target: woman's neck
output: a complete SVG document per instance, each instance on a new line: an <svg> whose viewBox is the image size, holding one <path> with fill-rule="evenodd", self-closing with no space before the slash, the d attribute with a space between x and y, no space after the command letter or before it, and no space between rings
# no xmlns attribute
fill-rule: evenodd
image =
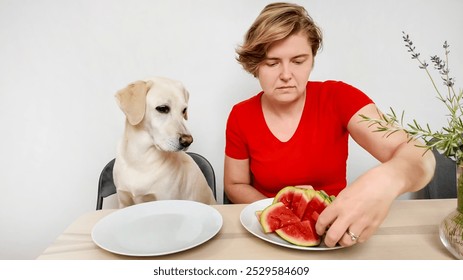
<svg viewBox="0 0 463 280"><path fill-rule="evenodd" d="M298 127L305 105L306 93L299 98L291 102L275 102L267 99L264 94L261 100L263 114L267 125L270 130L274 136L282 142L286 142L291 139Z"/></svg>

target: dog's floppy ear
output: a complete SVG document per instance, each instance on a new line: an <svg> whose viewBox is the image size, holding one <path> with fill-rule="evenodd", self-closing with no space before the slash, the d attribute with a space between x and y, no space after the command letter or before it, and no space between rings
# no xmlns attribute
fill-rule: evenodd
<svg viewBox="0 0 463 280"><path fill-rule="evenodd" d="M119 106L126 116L128 120L131 125L136 125L142 121L144 117L146 104L146 95L152 85L152 81L137 81L130 84L125 88L117 92L115 96Z"/></svg>

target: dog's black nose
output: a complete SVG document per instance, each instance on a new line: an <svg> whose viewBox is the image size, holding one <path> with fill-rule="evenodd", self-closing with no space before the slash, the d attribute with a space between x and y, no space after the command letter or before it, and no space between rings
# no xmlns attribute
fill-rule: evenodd
<svg viewBox="0 0 463 280"><path fill-rule="evenodd" d="M186 148L190 146L193 141L193 137L190 135L188 135L184 134L180 136L179 141L180 145L184 148Z"/></svg>

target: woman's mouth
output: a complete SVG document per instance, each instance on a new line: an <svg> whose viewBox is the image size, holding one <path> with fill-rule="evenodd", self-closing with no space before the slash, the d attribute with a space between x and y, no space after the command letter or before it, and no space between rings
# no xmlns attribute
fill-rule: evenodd
<svg viewBox="0 0 463 280"><path fill-rule="evenodd" d="M277 87L277 89L291 89L296 87L294 86L280 86L282 87Z"/></svg>

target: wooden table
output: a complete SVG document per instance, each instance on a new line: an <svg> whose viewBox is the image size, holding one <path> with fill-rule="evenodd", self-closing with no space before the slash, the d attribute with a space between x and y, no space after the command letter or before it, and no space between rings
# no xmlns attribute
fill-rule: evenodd
<svg viewBox="0 0 463 280"><path fill-rule="evenodd" d="M219 233L206 243L189 250L159 257L144 257L139 259L153 259L176 260L181 259L196 260L236 260L293 259L340 260L344 259L361 260L399 260L403 259L426 260L454 259L441 243L438 234L438 226L442 219L456 207L456 199L440 199L436 200L398 200L393 203L390 213L376 233L367 242L350 247L326 251L304 251L287 248L272 244L258 238L251 234L241 225L239 217L242 210L246 205L214 205L223 217L223 225ZM94 244L91 237L91 231L94 225L102 218L116 210L101 210L87 213L77 219L58 237L56 241L41 254L37 259L65 259L69 260L84 259L138 259L133 257L122 256L105 251Z"/></svg>

